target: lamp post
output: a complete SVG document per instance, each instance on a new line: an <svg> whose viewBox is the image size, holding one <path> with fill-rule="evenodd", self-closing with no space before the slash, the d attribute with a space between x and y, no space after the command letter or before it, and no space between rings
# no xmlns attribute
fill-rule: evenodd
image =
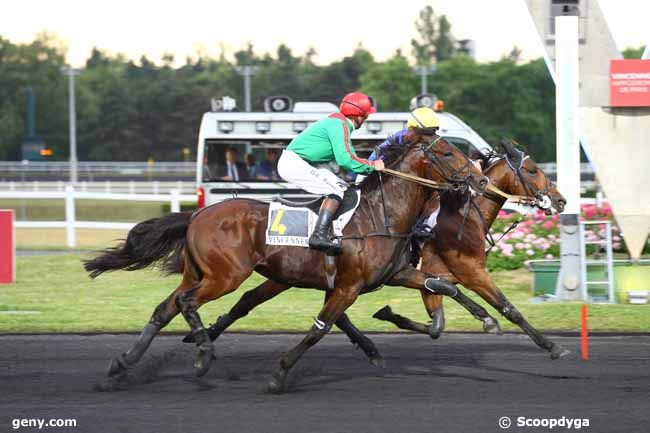
<svg viewBox="0 0 650 433"><path fill-rule="evenodd" d="M425 94L428 93L428 75L435 73L437 69L436 65L421 65L414 68L414 72L420 75L421 81L421 94Z"/></svg>
<svg viewBox="0 0 650 433"><path fill-rule="evenodd" d="M252 112L251 95L251 77L256 74L259 68L258 66L244 65L246 66L238 67L236 69L239 74L243 76L244 80L244 88L245 110L247 112Z"/></svg>
<svg viewBox="0 0 650 433"><path fill-rule="evenodd" d="M80 71L69 66L62 68L62 73L68 76L69 118L70 162L70 183L74 184L78 183L77 156L76 129L76 108L75 85L75 76L79 74Z"/></svg>

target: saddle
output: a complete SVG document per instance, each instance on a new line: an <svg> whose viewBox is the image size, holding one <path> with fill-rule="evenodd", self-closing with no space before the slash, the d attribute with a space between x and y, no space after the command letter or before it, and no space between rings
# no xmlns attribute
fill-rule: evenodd
<svg viewBox="0 0 650 433"><path fill-rule="evenodd" d="M281 196L277 196L270 199L286 206L300 208L307 208L318 215L323 199L324 200L325 196L321 196L314 198L294 199L290 200ZM334 216L334 221L341 215L357 207L360 197L357 193L358 187L350 187L345 192L342 202Z"/></svg>

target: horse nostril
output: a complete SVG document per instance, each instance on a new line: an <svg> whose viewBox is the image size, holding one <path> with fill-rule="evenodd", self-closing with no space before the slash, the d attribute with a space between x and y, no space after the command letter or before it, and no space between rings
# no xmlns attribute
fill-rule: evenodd
<svg viewBox="0 0 650 433"><path fill-rule="evenodd" d="M558 206L559 210L563 210L565 208L566 204L566 200L563 200L561 199L557 201Z"/></svg>
<svg viewBox="0 0 650 433"><path fill-rule="evenodd" d="M488 181L484 178L479 181L479 186L481 189L485 189L487 185Z"/></svg>

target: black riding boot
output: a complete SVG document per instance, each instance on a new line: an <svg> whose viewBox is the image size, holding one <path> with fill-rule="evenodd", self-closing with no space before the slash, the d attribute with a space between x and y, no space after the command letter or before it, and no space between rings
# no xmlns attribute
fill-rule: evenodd
<svg viewBox="0 0 650 433"><path fill-rule="evenodd" d="M325 251L331 254L340 254L342 250L339 244L332 242L329 235L332 221L335 214L340 204L338 197L332 199L332 196L327 196L324 200L321 206L314 230L309 240L309 247L315 249Z"/></svg>

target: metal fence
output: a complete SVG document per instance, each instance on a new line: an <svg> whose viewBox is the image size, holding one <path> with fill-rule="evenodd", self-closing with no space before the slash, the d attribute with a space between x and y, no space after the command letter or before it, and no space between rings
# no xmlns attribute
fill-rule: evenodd
<svg viewBox="0 0 650 433"><path fill-rule="evenodd" d="M179 180L177 181L121 181L108 180L104 181L81 181L77 183L76 189L85 192L92 192L142 194L152 194L169 193L173 190L177 190L182 194L193 194L195 191L195 182ZM69 183L62 180L54 181L43 181L34 180L30 181L10 181L0 182L0 190L11 191L42 192L64 191L66 187Z"/></svg>
<svg viewBox="0 0 650 433"><path fill-rule="evenodd" d="M77 164L78 172L101 173L139 174L156 173L189 173L194 174L196 171L196 161L178 162L154 162L150 163L146 161L103 161L79 161ZM70 165L69 161L0 161L0 172L11 172L15 173L26 172L55 173L65 173L70 171Z"/></svg>

